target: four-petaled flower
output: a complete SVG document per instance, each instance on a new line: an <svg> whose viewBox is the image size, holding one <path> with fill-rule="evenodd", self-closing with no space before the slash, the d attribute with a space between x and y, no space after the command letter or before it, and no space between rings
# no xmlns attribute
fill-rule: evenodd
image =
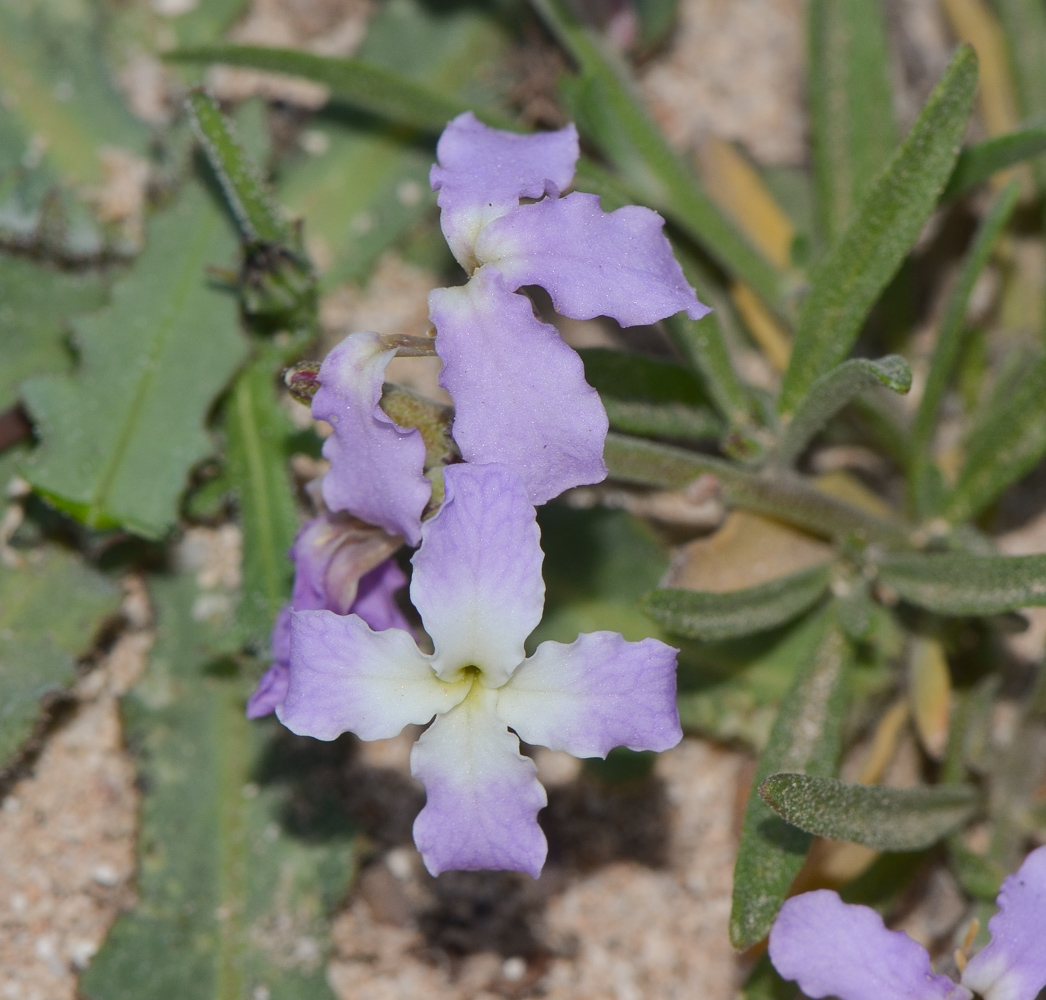
<svg viewBox="0 0 1046 1000"><path fill-rule="evenodd" d="M585 757L602 756L616 746L659 751L672 747L682 738L675 698L675 650L652 638L632 643L609 631L581 635L574 643L543 642L528 659L523 644L541 618L544 597L538 525L520 476L506 466L460 464L445 469L445 505L422 528L422 545L414 556L410 594L435 648L431 655L421 652L410 634L396 627L376 633L357 615L340 616L328 611L295 611L292 615L289 687L277 716L294 732L328 741L349 730L365 741L393 737L407 725L432 723L412 749L411 771L425 786L428 801L414 824L415 841L431 873L452 869L510 869L539 874L547 848L535 815L547 802L532 761L519 753L518 739Z"/></svg>
<svg viewBox="0 0 1046 1000"><path fill-rule="evenodd" d="M841 1000L972 1000L974 992L986 1000L1034 1000L1046 984L1046 847L1040 847L1027 857L1019 870L1004 881L998 898L999 912L988 922L992 940L966 964L959 983L933 973L927 951L903 932L887 930L879 914L866 907L843 903L835 892L826 890L804 893L785 902L769 936L769 955L775 967L784 978L797 981L804 994L812 998L835 997Z"/></svg>
<svg viewBox="0 0 1046 1000"><path fill-rule="evenodd" d="M344 514L325 512L306 523L298 532L289 554L296 568L291 600L277 615L271 638L272 663L260 680L247 704L247 718L258 718L272 713L283 701L287 690L290 649L290 618L292 610L326 609L340 615L355 613L376 630L410 628L393 595L407 583L405 574L390 557L402 544L402 540Z"/></svg>

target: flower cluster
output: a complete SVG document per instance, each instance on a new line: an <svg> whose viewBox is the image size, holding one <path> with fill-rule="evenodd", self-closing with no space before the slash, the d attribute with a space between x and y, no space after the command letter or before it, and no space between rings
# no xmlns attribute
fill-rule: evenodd
<svg viewBox="0 0 1046 1000"><path fill-rule="evenodd" d="M452 869L505 868L539 874L547 846L536 817L547 801L531 760L520 753L519 739L581 756L605 756L613 747L664 751L682 738L675 701L675 650L652 638L632 643L609 631L581 635L573 644L543 642L528 659L523 646L542 616L544 590L535 507L571 487L598 482L607 474L601 455L609 423L597 393L585 382L581 361L552 327L538 320L520 287L537 284L548 291L558 312L575 319L607 315L626 325L651 323L683 310L696 319L707 312L685 280L654 211L631 206L605 214L594 195L559 193L571 182L579 150L575 128L525 137L490 129L467 113L452 121L440 139L431 178L448 244L469 275L465 285L433 291L429 302L444 385L454 402L453 438L464 461L443 468L443 500L436 512L421 433L396 424L381 407L385 369L395 353L376 333L352 334L329 354L320 369L312 413L333 427L323 451L331 466L320 487L328 513L302 528L291 554L297 568L293 598L274 630L272 667L250 703L252 716L274 710L291 731L328 741L347 731L365 740L393 737L409 724L430 724L413 748L410 765L428 796L414 826L415 840L431 873ZM416 547L409 593L434 649L424 653L392 599L405 578L389 556L403 542Z"/></svg>
<svg viewBox="0 0 1046 1000"><path fill-rule="evenodd" d="M769 955L780 975L797 982L805 995L812 998L836 997L840 1000L971 1000L975 994L987 1000L1034 1000L1046 985L1046 847L1040 847L1029 855L1016 873L1004 880L998 899L999 911L989 922L991 941L961 969L961 982L933 973L927 951L901 931L888 931L878 913L864 906L845 904L834 891L824 890L805 893L787 900L769 936Z"/></svg>

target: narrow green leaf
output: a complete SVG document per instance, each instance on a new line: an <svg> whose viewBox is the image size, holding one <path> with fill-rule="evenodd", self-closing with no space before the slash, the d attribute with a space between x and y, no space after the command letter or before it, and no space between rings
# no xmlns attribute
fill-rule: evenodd
<svg viewBox="0 0 1046 1000"><path fill-rule="evenodd" d="M811 836L779 819L758 795L759 785L770 775L784 769L822 775L834 773L841 745L841 732L845 703L845 676L851 656L851 647L835 624L831 611L812 616L789 640L799 669L794 684L783 702L756 771L753 788L748 801L734 875L733 905L730 920L730 940L736 949L748 948L764 938L804 861L811 842Z"/></svg>
<svg viewBox="0 0 1046 1000"><path fill-rule="evenodd" d="M89 1000L236 1000L264 996L301 1000L334 1000L326 980L327 914L344 891L352 865L352 832L342 815L318 816L324 805L303 764L303 754L323 754L320 743L301 748L272 720L252 724L243 716L247 687L242 679L211 667L206 650L229 624L223 619L199 621L199 592L191 577L156 580L151 590L157 605L158 639L145 675L124 701L124 723L129 744L137 750L140 785L144 789L138 849L137 906L120 916L80 982L80 993ZM292 823L312 816L311 829L295 830ZM288 750L294 748L298 766L287 767ZM304 813L291 797L308 798Z"/></svg>
<svg viewBox="0 0 1046 1000"><path fill-rule="evenodd" d="M900 266L934 208L956 161L977 85L977 59L972 47L962 46L957 53L903 143L877 177L846 228L821 261L811 279L811 289L802 307L790 364L784 380L779 407L782 413L793 413L815 380L847 356L870 309Z"/></svg>
<svg viewBox="0 0 1046 1000"><path fill-rule="evenodd" d="M454 96L447 96L388 69L359 60L319 56L297 50L265 47L221 44L178 50L167 54L165 58L177 62L226 64L300 76L329 86L334 98L392 122L432 134L439 134L451 119L469 108Z"/></svg>
<svg viewBox="0 0 1046 1000"><path fill-rule="evenodd" d="M1020 193L1020 183L1014 180L998 194L979 228L948 298L941 322L924 389L911 431L912 468L909 482L911 505L925 517L931 513L921 501L925 491L925 478L931 458L930 451L939 409L961 353L967 308L974 285L987 263L996 242L1015 209Z"/></svg>
<svg viewBox="0 0 1046 1000"><path fill-rule="evenodd" d="M280 405L275 390L275 377L283 359L278 348L263 349L257 359L237 377L225 406L225 422L229 481L238 502L243 533L243 584L238 619L245 638L260 650L266 650L277 610L289 599L293 566L287 555L298 527L297 509L287 467L290 437L295 430Z"/></svg>
<svg viewBox="0 0 1046 1000"><path fill-rule="evenodd" d="M903 526L869 513L820 491L800 476L777 471L772 475L753 473L721 459L676 447L611 432L607 437L604 454L611 478L639 485L673 489L683 488L702 475L709 474L717 479L728 504L776 518L820 536L839 540L852 539L878 542L890 548L908 548L910 544Z"/></svg>
<svg viewBox="0 0 1046 1000"><path fill-rule="evenodd" d="M86 652L105 619L115 613L121 600L119 590L106 578L87 567L83 560L64 550L51 548L26 553L26 564L15 569L0 563L0 771L31 734L40 715L41 699L68 687L77 677L77 656Z"/></svg>
<svg viewBox="0 0 1046 1000"><path fill-rule="evenodd" d="M579 127L647 203L662 211L731 274L747 282L774 310L785 313L778 276L771 265L761 256L705 194L694 176L669 146L635 94L625 68L605 48L597 37L573 18L561 0L531 0L534 9L578 65L582 75L568 88Z"/></svg>
<svg viewBox="0 0 1046 1000"><path fill-rule="evenodd" d="M897 143L897 129L893 114L889 52L884 10L879 0L812 0L807 9L810 60L808 90L810 106L812 145L821 233L828 244L841 233L877 173L888 160Z"/></svg>
<svg viewBox="0 0 1046 1000"><path fill-rule="evenodd" d="M186 100L194 130L221 184L229 204L237 219L245 241L290 245L292 241L291 229L275 204L270 193L236 137L234 124L224 117L213 100L203 90L193 90Z"/></svg>
<svg viewBox="0 0 1046 1000"><path fill-rule="evenodd" d="M970 818L978 809L978 794L974 788L963 786L941 786L921 788L899 788L846 783L834 778L800 773L776 773L760 782L759 795L787 822L812 835L858 843L881 851L915 851L931 846Z"/></svg>
<svg viewBox="0 0 1046 1000"><path fill-rule="evenodd" d="M1046 10L1038 0L995 0L993 6L1001 21L1007 41L1022 115L1025 119L1042 121L1046 116ZM1033 164L1037 184L1041 190L1046 182L1046 160L1040 159Z"/></svg>
<svg viewBox="0 0 1046 1000"><path fill-rule="evenodd" d="M898 555L887 558L879 567L879 579L907 601L940 614L951 615L992 615L1027 606L1046 604L1046 556L976 556L963 553L926 555Z"/></svg>
<svg viewBox="0 0 1046 1000"><path fill-rule="evenodd" d="M159 538L175 524L179 499L190 468L213 450L204 426L211 403L243 359L247 348L237 329L236 300L206 283L205 266L228 261L236 244L223 215L199 186L191 185L172 208L150 223L147 246L130 273L114 286L110 307L75 324L80 362L73 375L40 377L24 383L22 392L43 443L24 470L35 489L91 527L123 527L146 537Z"/></svg>
<svg viewBox="0 0 1046 1000"><path fill-rule="evenodd" d="M973 898L988 903L994 903L999 893L1002 881L1007 874L997 862L990 858L975 853L965 846L960 835L953 835L949 840L948 846L951 868L963 891Z"/></svg>
<svg viewBox="0 0 1046 1000"><path fill-rule="evenodd" d="M580 350L588 383L599 392L613 428L634 434L691 440L717 438L723 429L719 420L707 406L700 384L688 370L676 364L647 356L596 348Z"/></svg>
<svg viewBox="0 0 1046 1000"><path fill-rule="evenodd" d="M966 459L954 488L944 504L941 514L949 523L958 524L973 519L998 498L1001 493L1031 470L1046 452L1046 356L1040 356L1006 392L997 392L980 416L979 424L970 437Z"/></svg>
<svg viewBox="0 0 1046 1000"><path fill-rule="evenodd" d="M0 371L0 412L17 400L18 383L29 376L65 372L72 366L72 355L67 345L70 318L80 313L95 311L106 301L108 283L96 274L73 273L56 270L23 258L0 254L0 357L3 361Z"/></svg>
<svg viewBox="0 0 1046 1000"><path fill-rule="evenodd" d="M642 600L641 607L656 621L675 633L696 639L717 640L744 636L779 626L797 617L818 601L829 588L830 567L826 565L787 576L750 588L720 593L675 589L657 589Z"/></svg>
<svg viewBox="0 0 1046 1000"><path fill-rule="evenodd" d="M813 383L788 423L776 451L775 460L789 466L799 457L810 442L828 423L837 412L857 397L871 390L884 387L901 394L907 393L911 386L912 375L907 360L897 355L889 355L876 361L857 359L847 361L823 375Z"/></svg>
<svg viewBox="0 0 1046 1000"><path fill-rule="evenodd" d="M942 201L958 198L988 180L996 173L1046 152L1046 127L1033 127L983 141L966 148L960 153L951 177L941 197Z"/></svg>

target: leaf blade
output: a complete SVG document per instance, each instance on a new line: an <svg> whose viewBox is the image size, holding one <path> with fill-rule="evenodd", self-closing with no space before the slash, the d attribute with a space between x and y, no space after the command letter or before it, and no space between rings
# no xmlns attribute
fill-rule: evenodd
<svg viewBox="0 0 1046 1000"><path fill-rule="evenodd" d="M810 291L802 307L789 369L786 373L779 404L781 413L793 412L816 379L846 357L870 308L901 264L935 206L954 165L973 102L977 79L977 60L973 49L965 45L957 53L904 141L877 178L845 230L818 265Z"/></svg>
<svg viewBox="0 0 1046 1000"><path fill-rule="evenodd" d="M786 821L812 835L853 842L884 851L915 851L931 846L970 818L979 806L976 789L964 786L940 786L928 788L897 788L846 783L830 777L793 773L779 773L766 778L760 785L760 796Z"/></svg>
<svg viewBox="0 0 1046 1000"><path fill-rule="evenodd" d="M827 565L790 575L754 587L719 593L674 589L658 589L646 596L641 603L642 609L656 621L670 630L686 637L710 641L740 637L779 626L797 617L816 603L828 589L831 568Z"/></svg>
<svg viewBox="0 0 1046 1000"><path fill-rule="evenodd" d="M951 176L941 196L941 202L961 197L1000 171L1046 153L1046 127L1032 127L983 141L966 148L960 153Z"/></svg>

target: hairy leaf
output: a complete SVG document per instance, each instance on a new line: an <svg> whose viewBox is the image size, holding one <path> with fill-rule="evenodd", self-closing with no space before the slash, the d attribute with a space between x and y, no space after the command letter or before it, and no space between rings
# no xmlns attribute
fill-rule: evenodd
<svg viewBox="0 0 1046 1000"><path fill-rule="evenodd" d="M992 177L995 173L1046 152L1046 127L1033 127L983 141L964 149L958 157L951 177L941 197L942 201L958 198Z"/></svg>
<svg viewBox="0 0 1046 1000"><path fill-rule="evenodd" d="M760 782L759 795L787 822L809 834L858 843L882 851L911 851L929 847L970 818L979 806L976 789L963 786L940 786L929 788L897 788L846 783L834 778L801 773L776 773Z"/></svg>
<svg viewBox="0 0 1046 1000"><path fill-rule="evenodd" d="M999 497L1001 493L1031 470L1046 452L1046 356L1040 356L1015 381L1008 391L997 392L979 418L979 422L968 442L968 452L955 487L945 501L941 515L955 525L974 518Z"/></svg>
<svg viewBox="0 0 1046 1000"><path fill-rule="evenodd" d="M912 506L924 516L931 514L926 498L926 477L938 412L961 352L967 309L974 285L987 263L997 240L1015 209L1020 193L1020 183L1014 180L997 196L979 228L972 244L963 261L959 275L948 297L919 405L912 427L911 440L912 467L910 481Z"/></svg>
<svg viewBox="0 0 1046 1000"><path fill-rule="evenodd" d="M769 629L788 622L808 609L822 597L829 585L830 567L824 566L797 573L746 589L719 593L674 589L655 590L643 600L642 607L652 617L671 631L691 638L713 640L738 637Z"/></svg>
<svg viewBox="0 0 1046 1000"><path fill-rule="evenodd" d="M909 543L904 527L822 492L798 475L777 473L771 477L751 472L722 459L671 446L611 432L607 437L604 454L611 478L640 485L674 489L683 488L702 475L711 475L718 481L727 502L734 506L773 517L822 537L876 541L890 548L907 548Z"/></svg>
<svg viewBox="0 0 1046 1000"><path fill-rule="evenodd" d="M25 553L25 564L13 569L0 562L0 770L29 737L40 714L41 699L70 685L77 677L77 656L86 652L104 620L116 612L120 598L119 590L105 577L87 567L83 561L63 549L49 548Z"/></svg>
<svg viewBox="0 0 1046 1000"><path fill-rule="evenodd" d="M925 555L899 555L888 558L879 566L879 579L909 602L944 615L993 615L1026 606L1046 604L1046 556L976 556L963 553Z"/></svg>
<svg viewBox="0 0 1046 1000"><path fill-rule="evenodd" d="M813 151L821 232L829 244L843 229L874 178L896 147L897 129L894 121L890 77L890 58L884 13L880 0L813 0L808 7L810 67L808 85Z"/></svg>
<svg viewBox="0 0 1046 1000"><path fill-rule="evenodd" d="M996 0L994 7L1001 21L1008 44L1012 70L1014 74L1022 116L1027 119L1042 120L1046 113L1046 11L1038 0ZM1046 160L1040 158L1033 165L1037 183L1041 190L1046 183Z"/></svg>
<svg viewBox="0 0 1046 1000"><path fill-rule="evenodd" d="M790 464L796 460L816 434L824 428L836 413L858 396L873 389L884 387L898 393L907 393L911 386L912 375L907 360L897 355L889 355L876 361L856 359L845 362L816 380L788 423L778 446L775 459L782 464Z"/></svg>
<svg viewBox="0 0 1046 1000"><path fill-rule="evenodd" d="M569 87L568 96L580 129L593 142L648 204L663 211L731 274L747 282L769 305L783 312L779 279L771 265L761 256L705 194L696 179L670 147L637 98L623 66L613 58L595 35L575 20L560 0L531 0L534 9L579 66L582 75Z"/></svg>
<svg viewBox="0 0 1046 1000"><path fill-rule="evenodd" d="M243 585L238 617L245 638L262 651L267 650L270 634L277 611L289 599L293 566L287 555L298 527L296 505L287 467L289 440L295 429L279 404L274 382L282 357L277 349L263 349L259 357L237 377L225 406L225 420L229 481L238 500L243 537Z"/></svg>
<svg viewBox="0 0 1046 1000"><path fill-rule="evenodd" d="M782 704L764 752L757 767L753 788L748 801L734 875L733 905L730 920L730 941L739 949L751 947L766 935L809 849L812 837L777 818L758 794L759 786L768 776L784 769L826 776L834 772L841 745L842 718L845 706L845 675L851 655L849 644L837 626L830 610L810 618L789 640L799 670L794 684Z"/></svg>
<svg viewBox="0 0 1046 1000"><path fill-rule="evenodd" d="M717 437L722 427L707 405L700 385L691 373L681 366L652 357L598 348L580 350L585 367L585 380L600 393L612 427L630 433L688 440Z"/></svg>
<svg viewBox="0 0 1046 1000"><path fill-rule="evenodd" d="M236 137L233 124L224 117L211 97L197 89L186 100L193 127L221 184L228 202L236 217L246 242L289 244L292 240L291 229L273 201L270 193Z"/></svg>
<svg viewBox="0 0 1046 1000"><path fill-rule="evenodd" d="M815 380L843 360L851 348L870 309L905 258L935 206L954 165L971 110L977 82L977 60L973 49L966 45L958 51L903 143L879 174L843 232L818 265L811 279L811 289L802 307L789 368L785 376L779 407L782 413L793 413Z"/></svg>
<svg viewBox="0 0 1046 1000"><path fill-rule="evenodd" d="M95 310L104 304L107 293L107 282L96 274L81 274L59 271L20 257L1 255L0 260L0 357L4 358L0 372L0 411L15 403L18 392L18 383L29 376L68 371L72 362L72 355L67 346L70 317Z"/></svg>
<svg viewBox="0 0 1046 1000"><path fill-rule="evenodd" d="M124 701L125 729L138 757L139 779L144 791L138 849L137 906L121 915L81 981L80 992L88 1000L185 1000L225 1000L263 996L324 1000L333 996L326 982L326 915L344 890L352 864L351 831L343 815L322 816L324 786L337 779L337 765L324 764L324 745L291 738L273 721L251 723L243 716L247 688L241 678L209 665L207 649L229 624L222 616L200 621L201 595L191 577L157 579L152 587L160 633L145 675Z"/></svg>
<svg viewBox="0 0 1046 1000"><path fill-rule="evenodd" d="M209 406L245 356L246 346L238 331L235 299L207 284L206 265L226 262L236 245L225 219L202 189L192 184L174 206L150 224L147 247L130 273L114 286L110 307L75 324L80 362L73 375L36 378L24 384L23 395L43 443L24 470L35 489L91 527L122 527L149 538L161 537L176 522L178 501L190 468L213 450L204 428Z"/></svg>

